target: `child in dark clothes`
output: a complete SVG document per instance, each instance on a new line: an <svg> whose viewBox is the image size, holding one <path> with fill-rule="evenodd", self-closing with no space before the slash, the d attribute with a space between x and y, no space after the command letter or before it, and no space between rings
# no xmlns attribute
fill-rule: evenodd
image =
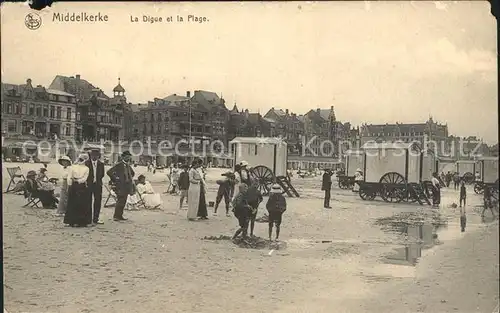
<svg viewBox="0 0 500 313"><path fill-rule="evenodd" d="M250 218L250 236L254 237L254 229L256 217L258 212L258 208L259 204L263 201L262 193L258 190L257 185L253 184L248 188L247 193L247 202L250 206L251 207Z"/></svg>
<svg viewBox="0 0 500 313"><path fill-rule="evenodd" d="M235 216L238 220L240 228L236 232L233 237L233 240L237 238L241 233L243 238L247 237L248 226L250 218L251 212L251 208L247 201L247 192L248 186L245 184L240 184L238 188L239 188L239 192L233 200L233 211Z"/></svg>
<svg viewBox="0 0 500 313"><path fill-rule="evenodd" d="M462 201L464 206L466 205L466 189L465 182L462 180L460 188L460 207L462 207Z"/></svg>
<svg viewBox="0 0 500 313"><path fill-rule="evenodd" d="M225 205L226 209L226 216L229 216L229 210L231 195L230 196L231 191L231 187L233 183L234 179L234 174L230 172L221 175L225 177L226 178L221 180L217 180L217 184L219 184L219 186L216 198L214 210L214 215L217 215L217 210L220 203L223 198L224 198Z"/></svg>
<svg viewBox="0 0 500 313"><path fill-rule="evenodd" d="M268 211L269 215L269 240L272 241L272 233L273 223L276 227L276 241L279 239L280 227L282 219L282 215L286 210L286 200L282 194L282 188L277 184L273 184L271 191L266 207Z"/></svg>

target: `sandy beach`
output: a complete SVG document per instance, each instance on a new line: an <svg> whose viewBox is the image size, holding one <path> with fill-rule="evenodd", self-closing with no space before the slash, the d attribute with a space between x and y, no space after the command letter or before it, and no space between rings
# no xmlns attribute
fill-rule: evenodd
<svg viewBox="0 0 500 313"><path fill-rule="evenodd" d="M340 190L335 184L332 193L332 210L322 210L321 177L304 179L294 178L293 182L302 198L287 198L289 208L284 216L280 249L242 249L227 240L203 240L209 236L231 236L238 227L235 217L213 216L207 221L187 222L185 210L178 211L178 197L163 193L167 188L166 173L145 173L157 192L161 192L164 203L162 211L126 211L129 221L122 223L112 222L113 208L102 208L103 225L80 229L64 227L61 218L52 216L52 211L22 207L25 200L21 195L3 194L4 246L4 290L5 308L9 313L32 312L305 312L492 312L498 302L498 223L491 218L481 219L476 208L481 200L469 186L468 223L466 233L460 233L459 210L449 205L458 200L458 192L451 189L445 189L440 210L408 204L390 204L379 201L364 202L349 190ZM387 226L410 218L430 227L434 240L432 244L424 244ZM419 251L417 264L389 264L386 257L400 250ZM216 181L223 170L210 169L207 176L209 187L207 201L215 201ZM267 238L267 224L256 223L256 235ZM49 164L49 176L58 177L58 164ZM6 168L19 164L3 164L3 188L8 183ZM24 174L29 169L39 169L39 164L22 164ZM145 167L137 167L136 174L147 172ZM259 208L259 216L266 210Z"/></svg>

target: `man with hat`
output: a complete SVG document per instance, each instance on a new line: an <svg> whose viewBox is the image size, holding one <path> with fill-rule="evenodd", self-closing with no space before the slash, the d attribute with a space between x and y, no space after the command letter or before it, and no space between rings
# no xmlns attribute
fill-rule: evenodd
<svg viewBox="0 0 500 313"><path fill-rule="evenodd" d="M94 200L93 204L93 224L104 224L99 218L101 208L102 196L102 186L103 188L102 180L104 176L104 163L100 161L100 149L92 149L89 155L91 157L84 163L89 169L89 174L87 180L87 185L89 189L89 205L92 205L92 199Z"/></svg>
<svg viewBox="0 0 500 313"><path fill-rule="evenodd" d="M232 185L234 185L235 177L234 173L230 172L227 172L220 175L225 177L224 178L224 179L217 180L216 182L219 186L216 198L214 210L214 215L217 215L217 210L220 203L223 198L224 198L225 205L226 209L226 216L230 216L229 213L229 209L231 198L230 196Z"/></svg>
<svg viewBox="0 0 500 313"><path fill-rule="evenodd" d="M324 200L324 208L331 209L330 202L331 194L332 180L331 178L334 172L329 169L326 169L322 177L322 189L325 193Z"/></svg>
<svg viewBox="0 0 500 313"><path fill-rule="evenodd" d="M127 219L123 217L124 206L125 207L128 195L135 195L135 188L133 180L135 173L130 165L131 155L129 151L126 151L121 154L121 161L114 165L111 169L106 172L109 177L111 182L116 186L116 190L117 200L115 205L114 220L117 221L123 221Z"/></svg>

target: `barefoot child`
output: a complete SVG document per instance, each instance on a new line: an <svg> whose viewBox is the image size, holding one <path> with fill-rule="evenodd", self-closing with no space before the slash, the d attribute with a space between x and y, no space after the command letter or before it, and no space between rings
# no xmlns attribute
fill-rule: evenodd
<svg viewBox="0 0 500 313"><path fill-rule="evenodd" d="M251 208L250 219L250 236L253 237L254 235L254 229L256 217L258 212L258 208L263 199L261 192L258 190L257 185L252 183L252 185L248 188L247 193L247 201Z"/></svg>
<svg viewBox="0 0 500 313"><path fill-rule="evenodd" d="M188 164L183 166L183 171L180 173L178 181L178 185L180 192L180 197L179 210L182 209L183 203L186 198L186 204L188 200L187 197L190 182L189 180L189 176L188 172L189 168Z"/></svg>
<svg viewBox="0 0 500 313"><path fill-rule="evenodd" d="M247 190L248 188L246 184L243 183L238 185L238 193L233 200L233 211L235 216L238 220L240 228L236 232L233 237L233 240L237 238L241 233L243 238L247 238L248 225L251 212L251 208L248 204L247 199Z"/></svg>
<svg viewBox="0 0 500 313"><path fill-rule="evenodd" d="M282 194L281 187L277 184L273 184L271 191L266 207L268 211L269 215L269 240L272 241L272 233L273 223L276 227L276 241L279 239L280 227L282 219L282 215L286 210L286 200Z"/></svg>

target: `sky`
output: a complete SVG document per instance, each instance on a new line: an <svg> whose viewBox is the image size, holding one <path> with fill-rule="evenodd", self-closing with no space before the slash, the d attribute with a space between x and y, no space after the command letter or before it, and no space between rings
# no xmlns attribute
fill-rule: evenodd
<svg viewBox="0 0 500 313"><path fill-rule="evenodd" d="M31 78L34 84L48 86L56 75L74 76L78 74L110 95L119 76L129 102L140 103L174 94L184 94L189 90L210 90L223 96L229 109L237 102L237 107L264 114L272 107L287 108L294 113L303 114L312 109L334 106L337 119L355 125L366 123L425 122L431 115L435 121L448 124L450 134L461 136L476 135L490 144L498 142L498 109L496 25L488 2L475 1L423 2L411 1L374 2L353 2L217 3L58 3L37 13L42 17L42 26L36 30L29 30L24 23L25 15L34 11L22 3L1 3L1 60L2 82L20 84ZM108 14L108 22L52 22L53 14L58 13ZM189 14L207 17L207 23L186 22ZM143 23L143 15L162 17L163 23ZM184 16L184 22L165 22L170 15L175 21L177 15ZM130 18L137 17L140 22L132 23Z"/></svg>

